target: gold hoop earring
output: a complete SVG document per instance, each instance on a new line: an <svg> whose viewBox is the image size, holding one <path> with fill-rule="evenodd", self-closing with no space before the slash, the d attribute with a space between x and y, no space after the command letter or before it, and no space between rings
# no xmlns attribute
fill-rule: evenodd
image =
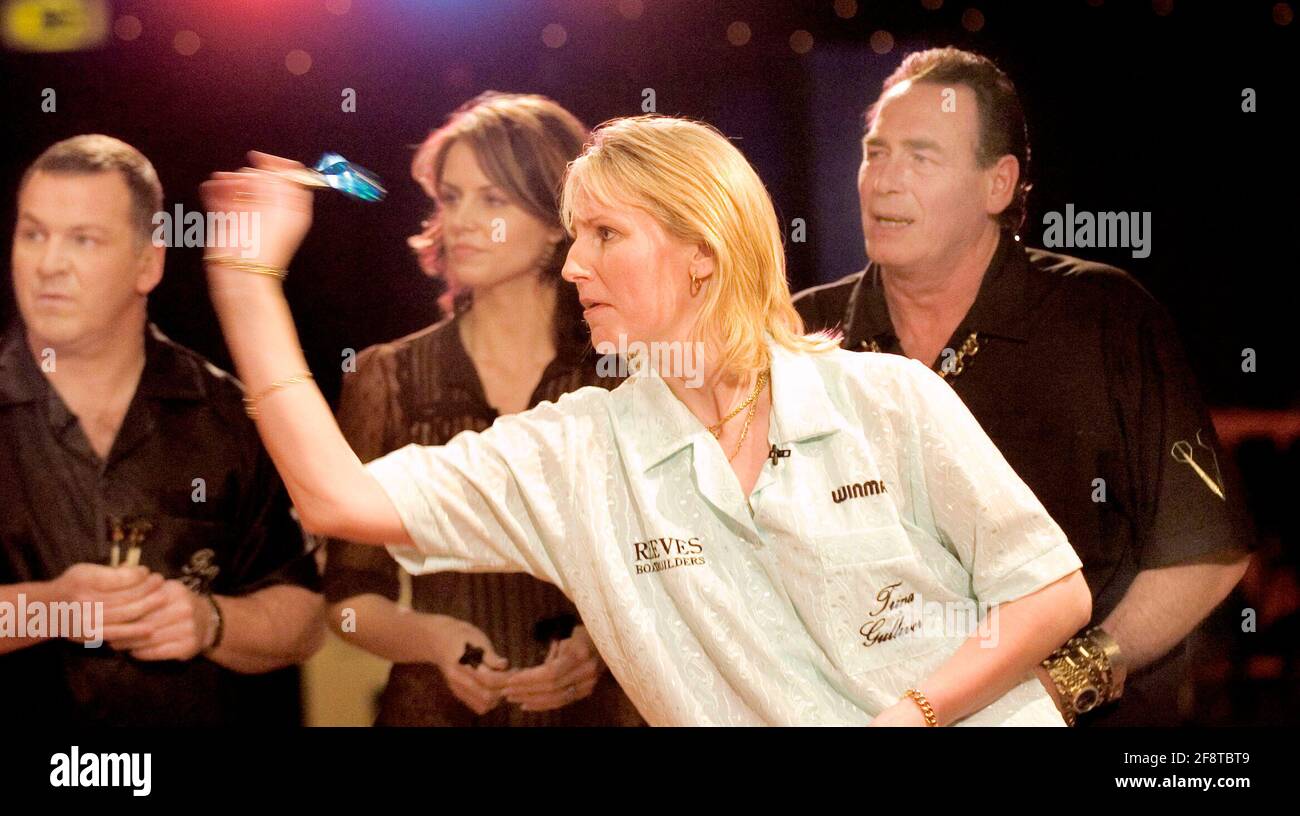
<svg viewBox="0 0 1300 816"><path fill-rule="evenodd" d="M691 297L697 296L703 284L703 280L698 278L693 271L691 274Z"/></svg>

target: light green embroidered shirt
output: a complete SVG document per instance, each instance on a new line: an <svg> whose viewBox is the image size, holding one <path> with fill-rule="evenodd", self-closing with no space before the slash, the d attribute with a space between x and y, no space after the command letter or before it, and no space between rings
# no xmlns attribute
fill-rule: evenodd
<svg viewBox="0 0 1300 816"><path fill-rule="evenodd" d="M790 352L770 342L772 410L768 438L780 454L767 460L748 502L719 444L655 373L636 374L612 392L588 387L498 421L484 433L462 433L442 447L407 446L367 465L396 507L416 546L389 549L409 571L523 571L556 584L572 598L606 663L647 721L653 724L864 724L939 667L975 630L976 610L1026 596L1082 566L1063 533L1003 458L950 387L922 364L894 355L834 351L815 355ZM1051 700L1031 673L1018 686L960 724L1064 725Z"/></svg>

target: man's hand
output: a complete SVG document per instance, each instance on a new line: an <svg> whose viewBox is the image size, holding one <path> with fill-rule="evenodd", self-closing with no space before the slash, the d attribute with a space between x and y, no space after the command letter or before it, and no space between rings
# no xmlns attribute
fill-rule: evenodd
<svg viewBox="0 0 1300 816"><path fill-rule="evenodd" d="M166 580L154 593L159 599L157 608L140 620L114 631L115 637L106 637L112 647L119 651L128 651L137 659L146 661L169 660L185 661L194 658L204 649L214 635L211 607L204 597L191 591L178 580Z"/></svg>
<svg viewBox="0 0 1300 816"><path fill-rule="evenodd" d="M505 688L505 697L509 702L520 705L523 711L546 711L570 705L591 695L605 667L585 627L580 625L575 627L570 638L552 642L550 653L541 665L518 671Z"/></svg>
<svg viewBox="0 0 1300 816"><path fill-rule="evenodd" d="M131 631L128 627L160 608L164 599L157 592L164 582L164 578L142 566L111 567L89 563L79 563L70 567L49 584L54 595L61 602L103 604L102 635L106 641ZM87 635L80 638L69 638L83 643L91 638Z"/></svg>
<svg viewBox="0 0 1300 816"><path fill-rule="evenodd" d="M440 669L453 695L476 714L481 716L496 708L503 699L503 689L513 674L509 669L509 661L497 654L488 636L470 623L443 615L430 616L434 634L432 662ZM459 662L467 644L483 651L482 661L476 668Z"/></svg>

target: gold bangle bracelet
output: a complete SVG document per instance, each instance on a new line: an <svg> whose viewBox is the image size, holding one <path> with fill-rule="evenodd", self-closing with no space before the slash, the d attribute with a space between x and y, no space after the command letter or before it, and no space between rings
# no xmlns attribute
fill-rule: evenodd
<svg viewBox="0 0 1300 816"><path fill-rule="evenodd" d="M250 418L256 420L259 416L258 405L265 397L274 392L291 385L306 382L314 379L310 371L305 371L299 374L273 383L253 397L244 397L245 411Z"/></svg>
<svg viewBox="0 0 1300 816"><path fill-rule="evenodd" d="M1120 698L1125 675L1125 661L1114 639L1099 627L1092 627L1071 638L1043 661L1041 665L1048 671L1065 711L1063 715L1067 725L1075 726L1077 717Z"/></svg>
<svg viewBox="0 0 1300 816"><path fill-rule="evenodd" d="M241 259L233 256L214 256L206 259L208 263L250 273L273 277L279 280L285 280L289 271L258 262Z"/></svg>
<svg viewBox="0 0 1300 816"><path fill-rule="evenodd" d="M925 695L917 689L908 689L905 693L905 697L912 699L918 706L921 710L926 722L927 727L935 727L938 725L937 718L931 705Z"/></svg>

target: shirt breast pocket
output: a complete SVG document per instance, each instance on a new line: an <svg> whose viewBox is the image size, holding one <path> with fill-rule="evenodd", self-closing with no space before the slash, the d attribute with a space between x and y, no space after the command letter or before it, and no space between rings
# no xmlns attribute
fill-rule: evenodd
<svg viewBox="0 0 1300 816"><path fill-rule="evenodd" d="M214 591L213 584L222 573L230 554L234 529L229 523L168 515L153 517L154 528L144 542L144 563L164 574L166 578L179 580L192 590L198 592Z"/></svg>
<svg viewBox="0 0 1300 816"><path fill-rule="evenodd" d="M927 655L949 643L942 630L942 606L930 603L931 616L938 608L940 616L937 621L927 617L926 594L945 595L934 583L934 575L899 525L830 535L821 540L819 549L822 574L822 613L829 630L828 656L846 675L857 676Z"/></svg>

